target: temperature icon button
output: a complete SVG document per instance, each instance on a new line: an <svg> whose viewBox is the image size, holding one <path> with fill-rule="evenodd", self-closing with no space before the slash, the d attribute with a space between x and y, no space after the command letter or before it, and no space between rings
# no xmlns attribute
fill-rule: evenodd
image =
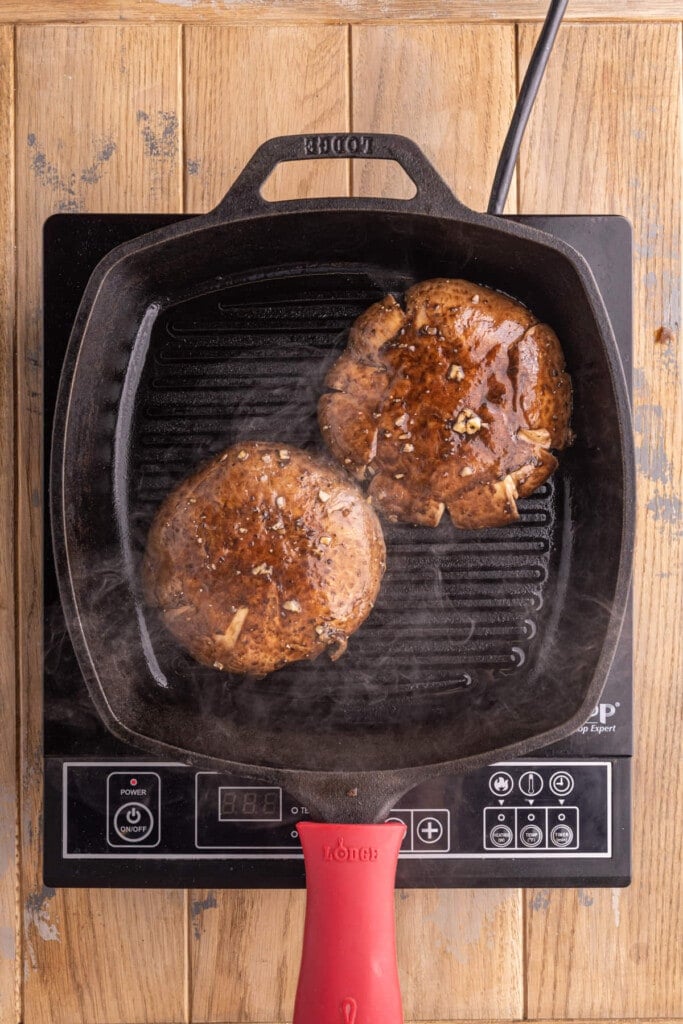
<svg viewBox="0 0 683 1024"><path fill-rule="evenodd" d="M541 793L544 784L542 776L537 771L526 771L519 777L519 788L525 797L535 797Z"/></svg>

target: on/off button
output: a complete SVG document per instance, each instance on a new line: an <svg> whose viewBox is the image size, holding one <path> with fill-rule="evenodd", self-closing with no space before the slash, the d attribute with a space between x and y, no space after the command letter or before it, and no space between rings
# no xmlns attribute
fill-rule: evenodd
<svg viewBox="0 0 683 1024"><path fill-rule="evenodd" d="M130 856L134 849L149 849L157 847L160 843L161 815L161 778L159 773L147 769L140 764L127 771L119 770L108 773L106 798L107 842L109 846L120 849L128 848Z"/></svg>
<svg viewBox="0 0 683 1024"><path fill-rule="evenodd" d="M154 827L154 819L152 813L145 805L135 802L130 802L119 807L114 815L113 827L118 837L128 843L137 843L146 839Z"/></svg>

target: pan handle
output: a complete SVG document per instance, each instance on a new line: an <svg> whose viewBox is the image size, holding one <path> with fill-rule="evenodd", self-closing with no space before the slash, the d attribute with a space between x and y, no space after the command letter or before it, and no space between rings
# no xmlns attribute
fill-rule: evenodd
<svg viewBox="0 0 683 1024"><path fill-rule="evenodd" d="M263 143L255 152L223 199L208 216L220 221L229 221L247 214L270 212L275 208L279 211L379 209L409 210L427 214L455 214L468 212L466 207L458 201L450 189L416 144L407 137L393 134L363 133L336 133L332 134L306 134L275 137ZM272 203L262 197L261 188L275 167L283 161L359 158L396 161L416 185L416 195L408 200L393 199L337 198L298 199Z"/></svg>
<svg viewBox="0 0 683 1024"><path fill-rule="evenodd" d="M298 827L306 866L307 900L302 960L294 1013L294 1024L402 1024L403 1018L395 950L394 885L399 849L406 830L402 823L394 822L376 825L338 825L303 822Z"/></svg>

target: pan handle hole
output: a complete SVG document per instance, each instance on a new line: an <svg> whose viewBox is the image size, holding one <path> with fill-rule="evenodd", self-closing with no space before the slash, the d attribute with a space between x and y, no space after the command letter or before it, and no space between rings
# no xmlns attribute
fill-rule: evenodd
<svg viewBox="0 0 683 1024"><path fill-rule="evenodd" d="M377 197L407 200L416 196L416 186L399 164L392 160L342 160L333 158L310 161L293 161L283 162L276 166L261 187L261 195L266 201L277 202L306 198L359 197Z"/></svg>

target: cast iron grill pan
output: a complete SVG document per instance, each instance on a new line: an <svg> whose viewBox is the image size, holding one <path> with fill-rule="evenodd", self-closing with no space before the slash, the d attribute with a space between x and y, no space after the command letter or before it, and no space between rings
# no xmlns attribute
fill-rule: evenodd
<svg viewBox="0 0 683 1024"><path fill-rule="evenodd" d="M278 161L308 156L306 137L271 140L257 154L218 209L205 217L181 222L120 246L94 272L74 326L58 400L51 476L55 548L63 602L83 673L100 712L111 730L151 752L283 781L321 813L367 821L379 817L397 794L437 770L458 770L540 747L571 732L589 714L601 691L620 628L628 582L633 511L632 446L624 376L608 319L589 270L572 248L529 228L473 213L460 205L413 144L394 136L372 136L373 155L398 160L418 186L415 200L316 200L268 205L257 188ZM345 332L361 310L389 291L399 295L413 283L434 276L463 276L516 296L556 329L574 382L576 444L562 455L559 473L521 506L519 524L473 533L456 531L446 518L436 531L384 523L389 566L376 607L339 661L300 662L257 682L201 668L174 643L139 598L138 569L147 529L160 500L205 458L236 441L261 438L323 451L314 413L325 372L345 343ZM339 787L366 774L375 781L350 810L339 808Z"/></svg>

